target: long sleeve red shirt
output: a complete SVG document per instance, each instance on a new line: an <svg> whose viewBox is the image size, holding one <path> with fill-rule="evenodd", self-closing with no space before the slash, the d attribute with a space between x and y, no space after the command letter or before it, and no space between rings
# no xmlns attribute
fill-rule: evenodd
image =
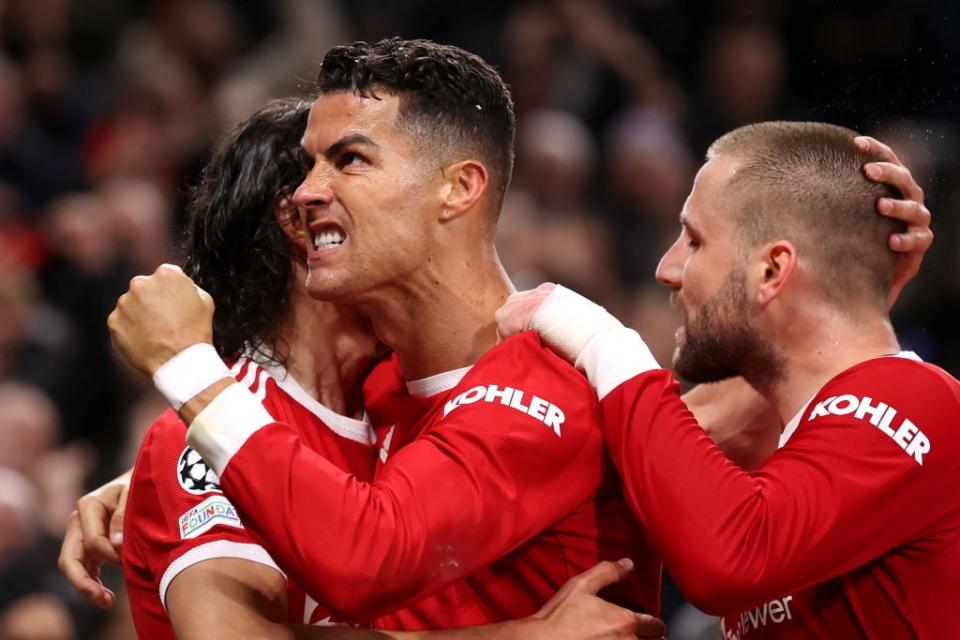
<svg viewBox="0 0 960 640"><path fill-rule="evenodd" d="M587 371L593 381L612 369L625 382L608 381L601 403L607 447L621 475L629 503L646 530L650 542L689 599L704 611L724 616L725 638L799 637L954 638L958 628L950 605L960 600L960 384L940 368L905 358L889 357L866 361L836 376L820 389L796 418L779 449L759 470L748 474L730 463L710 440L680 398L679 387L668 371L652 369L630 377L624 363L634 355L620 343L601 340L590 348L605 350L587 358L596 371Z"/></svg>

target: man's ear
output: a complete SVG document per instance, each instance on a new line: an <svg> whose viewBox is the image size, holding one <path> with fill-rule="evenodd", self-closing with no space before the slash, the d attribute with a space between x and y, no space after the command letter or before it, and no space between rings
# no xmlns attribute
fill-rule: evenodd
<svg viewBox="0 0 960 640"><path fill-rule="evenodd" d="M275 202L273 213L280 227L284 234L296 248L299 254L301 252L305 255L307 250L308 236L303 226L303 222L296 207L290 198L284 197Z"/></svg>
<svg viewBox="0 0 960 640"><path fill-rule="evenodd" d="M755 282L759 285L757 289L757 301L761 307L765 307L778 297L794 275L797 265L798 257L796 249L789 241L780 240L765 245L762 249L758 260L754 262L752 276Z"/></svg>
<svg viewBox="0 0 960 640"><path fill-rule="evenodd" d="M442 195L443 199L440 220L448 221L459 217L472 208L487 190L489 179L488 171L484 164L476 160L465 160L446 167L443 174L445 182Z"/></svg>

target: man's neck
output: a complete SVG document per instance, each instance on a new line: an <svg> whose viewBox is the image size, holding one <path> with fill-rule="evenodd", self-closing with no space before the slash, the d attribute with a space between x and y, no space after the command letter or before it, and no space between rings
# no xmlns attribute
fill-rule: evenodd
<svg viewBox="0 0 960 640"><path fill-rule="evenodd" d="M373 336L370 328L358 320L353 312L331 303L316 301L300 289L294 288L287 315L281 320L278 333L282 338L287 371L312 397L328 408L342 415L358 418L363 415L362 382L371 365Z"/></svg>
<svg viewBox="0 0 960 640"><path fill-rule="evenodd" d="M398 356L406 379L412 380L471 365L496 344L497 337L494 313L514 290L492 246L473 255L460 254L445 262L436 258L419 273L411 276L382 295L375 295L359 306L370 317L379 338L393 349Z"/></svg>
<svg viewBox="0 0 960 640"><path fill-rule="evenodd" d="M761 380L749 381L775 407L784 424L790 421L829 380L844 371L866 360L898 353L900 348L888 317L879 313L855 320L839 313L826 310L817 317L791 327L783 343L789 347L783 351L784 363L781 376L771 383Z"/></svg>

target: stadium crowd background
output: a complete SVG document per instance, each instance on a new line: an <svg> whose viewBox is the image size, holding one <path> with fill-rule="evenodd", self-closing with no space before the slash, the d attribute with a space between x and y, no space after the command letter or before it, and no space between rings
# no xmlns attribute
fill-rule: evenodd
<svg viewBox="0 0 960 640"><path fill-rule="evenodd" d="M956 375L960 374L960 216L960 5L944 0L901 2L594 0L489 1L469 5L429 0L232 0L0 0L0 638L133 638L122 605L106 614L81 601L56 570L56 557L66 517L80 494L132 465L143 431L165 404L112 354L104 320L133 274L150 272L161 262L176 261L186 198L215 137L273 97L309 92L319 58L332 44L395 35L431 38L473 50L498 66L512 89L519 119L516 172L500 223L500 255L520 289L548 280L566 283L601 302L644 334L661 362L669 362L676 319L663 288L651 278L656 262L677 233L677 216L706 147L716 136L744 123L773 119L815 119L850 126L892 144L926 191L937 237L917 284L908 288L893 315L902 343ZM692 637L680 595L667 591L664 614L673 638ZM106 581L119 587L119 571L107 571Z"/></svg>

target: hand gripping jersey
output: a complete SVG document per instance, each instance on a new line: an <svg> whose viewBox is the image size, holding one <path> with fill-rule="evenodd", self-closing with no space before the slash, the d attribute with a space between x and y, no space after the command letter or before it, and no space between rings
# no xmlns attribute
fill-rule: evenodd
<svg viewBox="0 0 960 640"><path fill-rule="evenodd" d="M390 392L390 372L376 372L368 385L381 437L381 463L372 483L352 476L304 445L292 425L261 420L252 426L240 424L251 412L234 404L232 425L216 424L201 414L191 428L190 439L221 473L221 484L252 536L268 549L280 566L340 616L348 618L387 614L420 599L413 610L382 619L377 625L415 628L459 626L530 615L568 578L604 558L633 557L637 566L625 603L653 613L658 612L659 568L632 522L603 449L596 397L583 377L545 348L535 334L528 333L499 344L468 370L421 381L436 388L425 398ZM235 432L250 429L237 447Z"/></svg>
<svg viewBox="0 0 960 640"><path fill-rule="evenodd" d="M181 571L203 560L215 558L241 558L279 569L268 552L252 540L237 511L220 489L218 476L186 442L186 427L171 409L157 418L144 439L132 477L124 529L122 559L132 612L140 638L175 638L163 604L168 586ZM332 464L361 478L372 478L374 459L368 424L336 414L317 402L279 365L259 365L244 357L231 369L238 381L249 387L270 414L296 427L303 445L323 454ZM296 582L288 579L288 623L330 624L331 612L308 596Z"/></svg>
<svg viewBox="0 0 960 640"><path fill-rule="evenodd" d="M723 616L723 637L727 640L763 638L957 638L960 630L955 611L960 594L960 384L942 369L904 357L879 357L851 367L825 384L784 431L781 448L752 474L738 469L713 445L680 400L678 386L667 371L639 365L632 376L624 365L638 354L636 333L620 329L595 340L582 360L601 394L606 438L612 456L623 477L628 499L670 572L695 606ZM604 380L603 371L614 372L615 377Z"/></svg>

